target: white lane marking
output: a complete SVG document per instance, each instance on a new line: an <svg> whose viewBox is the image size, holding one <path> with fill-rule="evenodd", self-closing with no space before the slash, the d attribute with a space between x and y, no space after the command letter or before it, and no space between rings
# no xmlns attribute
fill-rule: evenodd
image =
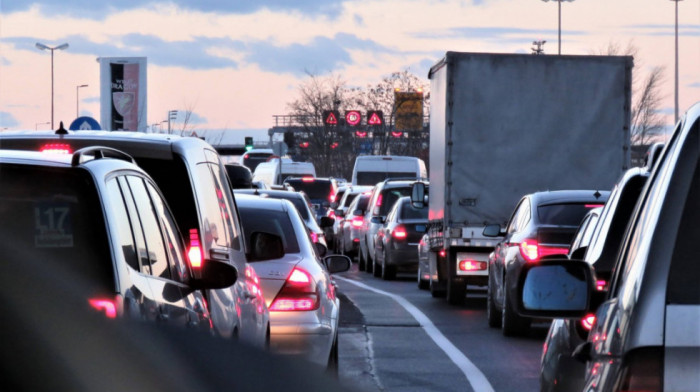
<svg viewBox="0 0 700 392"><path fill-rule="evenodd" d="M424 313L404 298L398 295L374 288L365 284L336 275L335 278L373 292L390 297L406 309L416 320L428 335L445 353L462 372L466 377L474 391L485 392L494 392L493 388L483 373L455 346L441 333Z"/></svg>

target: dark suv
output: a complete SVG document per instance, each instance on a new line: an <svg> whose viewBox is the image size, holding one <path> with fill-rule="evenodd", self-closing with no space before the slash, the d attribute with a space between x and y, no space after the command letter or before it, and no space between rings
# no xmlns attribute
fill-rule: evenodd
<svg viewBox="0 0 700 392"><path fill-rule="evenodd" d="M198 248L189 248L191 257L187 257L186 249L172 215L158 188L150 177L133 163L128 155L112 149L94 147L81 149L72 154L53 154L24 151L0 150L0 253L6 273L14 269L13 264L38 261L48 264L47 269L75 274L82 282L75 282L76 287L87 287L85 306L89 304L109 317L128 317L210 330L210 318L201 289L223 288L232 285L236 279L236 271L231 265L214 260L202 259Z"/></svg>
<svg viewBox="0 0 700 392"><path fill-rule="evenodd" d="M335 199L338 188L336 180L332 178L320 178L307 176L305 177L290 177L284 180L284 184L292 187L297 191L302 191L308 195L311 200L313 209L318 222L320 218L326 216L331 204ZM333 238L327 238L330 244Z"/></svg>
<svg viewBox="0 0 700 392"><path fill-rule="evenodd" d="M205 258L229 263L237 269L239 278L233 286L219 290L207 290L206 297L216 334L225 337L237 336L258 346L264 346L267 340L269 325L269 315L252 269L247 263L239 219L228 178L223 164L214 148L200 138L130 132L82 131L76 132L60 129L55 132L12 132L0 134L0 148L38 151L48 148L56 148L71 152L84 147L99 145L115 148L132 156L140 167L151 176L162 192L173 213L176 222L189 241L199 242Z"/></svg>

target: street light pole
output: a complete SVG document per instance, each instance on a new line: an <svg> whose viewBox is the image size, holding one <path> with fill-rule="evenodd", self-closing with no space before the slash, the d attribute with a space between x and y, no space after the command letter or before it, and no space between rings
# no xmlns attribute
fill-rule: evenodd
<svg viewBox="0 0 700 392"><path fill-rule="evenodd" d="M80 85L76 86L76 117L77 119L80 115L79 114L79 89L84 87L88 87L88 84L82 84L84 85Z"/></svg>
<svg viewBox="0 0 700 392"><path fill-rule="evenodd" d="M558 4L558 55L561 55L561 5L562 1L574 2L573 1L575 0L551 0L552 1L556 1ZM541 0L545 2L549 2L550 0Z"/></svg>
<svg viewBox="0 0 700 392"><path fill-rule="evenodd" d="M53 62L54 56L54 50L63 50L69 47L68 42L55 47L50 47L46 45L37 42L35 45L38 49L43 50L49 50L51 53L51 128L54 129L54 60Z"/></svg>
<svg viewBox="0 0 700 392"><path fill-rule="evenodd" d="M678 94L679 76L679 55L678 32L678 2L683 0L670 0L675 2L675 70L674 99L675 111L674 124L678 121L679 115L679 98Z"/></svg>

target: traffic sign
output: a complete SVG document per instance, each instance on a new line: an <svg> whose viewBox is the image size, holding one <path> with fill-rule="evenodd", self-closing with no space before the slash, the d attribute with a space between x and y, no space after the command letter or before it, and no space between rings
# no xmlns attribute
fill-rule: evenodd
<svg viewBox="0 0 700 392"><path fill-rule="evenodd" d="M101 126L94 118L87 116L82 116L75 119L69 126L69 130L74 130L78 131L83 130L101 130Z"/></svg>
<svg viewBox="0 0 700 392"><path fill-rule="evenodd" d="M354 126L352 127L358 126L361 124L362 118L360 111L356 110L350 110L345 112L345 116L346 124L349 126Z"/></svg>
<svg viewBox="0 0 700 392"><path fill-rule="evenodd" d="M329 125L335 126L338 125L339 121L339 111L333 110L326 110L328 111L323 111L323 114L324 124Z"/></svg>
<svg viewBox="0 0 700 392"><path fill-rule="evenodd" d="M384 124L383 113L382 111L368 111L367 114L367 125L374 126L380 126Z"/></svg>

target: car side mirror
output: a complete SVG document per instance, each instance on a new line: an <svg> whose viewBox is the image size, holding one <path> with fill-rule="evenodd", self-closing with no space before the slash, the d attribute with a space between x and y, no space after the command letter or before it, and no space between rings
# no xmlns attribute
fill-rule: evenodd
<svg viewBox="0 0 700 392"><path fill-rule="evenodd" d="M370 219L371 224L372 223L379 224L384 224L385 220L385 217L381 216L375 216Z"/></svg>
<svg viewBox="0 0 700 392"><path fill-rule="evenodd" d="M425 184L422 182L416 182L412 185L411 194L411 203L413 207L417 209L421 209L425 207Z"/></svg>
<svg viewBox="0 0 700 392"><path fill-rule="evenodd" d="M281 237L275 234L264 232L252 232L250 243L251 247L250 252L246 255L249 262L270 260L282 258L284 255L284 246Z"/></svg>
<svg viewBox="0 0 700 392"><path fill-rule="evenodd" d="M349 257L344 255L330 255L325 257L324 257L323 261L326 266L328 271L332 274L337 273L344 272L349 270L351 266L351 261Z"/></svg>
<svg viewBox="0 0 700 392"><path fill-rule="evenodd" d="M236 268L227 262L210 259L205 259L200 267L193 267L193 278L190 282L190 286L194 289L219 289L229 287L237 281L238 273Z"/></svg>
<svg viewBox="0 0 700 392"><path fill-rule="evenodd" d="M322 228L330 227L334 225L336 219L324 216L320 218L319 226Z"/></svg>
<svg viewBox="0 0 700 392"><path fill-rule="evenodd" d="M519 277L517 289L518 297L517 310L522 316L552 318L581 318L589 311L591 303L591 296L594 290L594 274L590 265L583 261L564 259L544 260L538 263L524 265Z"/></svg>
<svg viewBox="0 0 700 392"><path fill-rule="evenodd" d="M491 225L486 225L483 230L482 234L487 237L496 237L504 235L501 231L501 229L500 225L496 224L489 224Z"/></svg>

